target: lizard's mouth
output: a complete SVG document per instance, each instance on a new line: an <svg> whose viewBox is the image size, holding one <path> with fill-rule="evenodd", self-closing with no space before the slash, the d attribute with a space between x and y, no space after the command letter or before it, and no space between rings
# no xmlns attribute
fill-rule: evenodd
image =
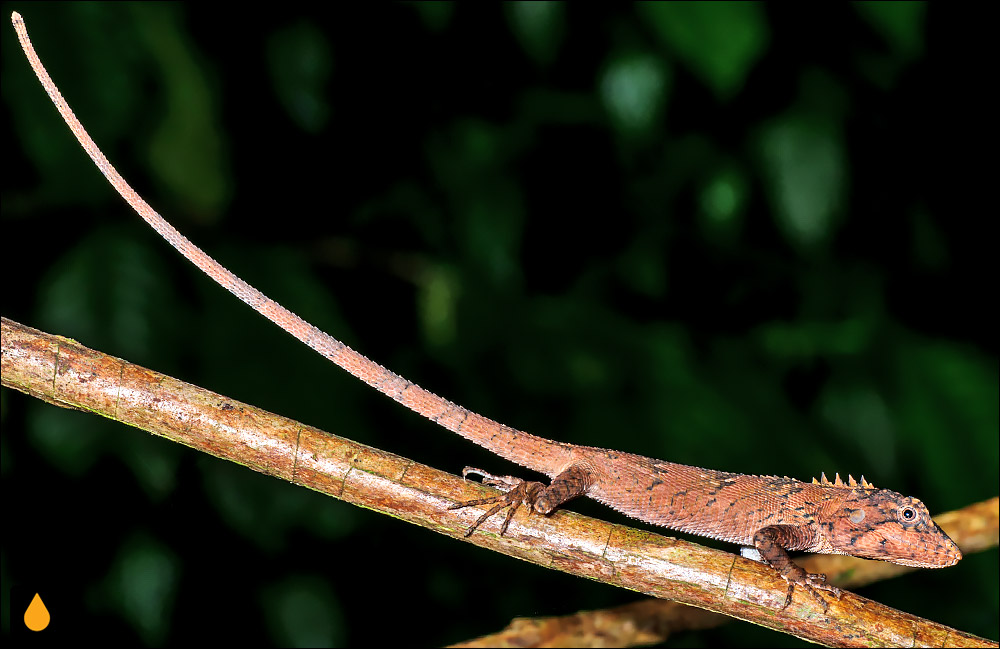
<svg viewBox="0 0 1000 649"><path fill-rule="evenodd" d="M887 561L895 564L919 568L942 568L955 565L964 557L957 544L934 523L922 525L918 529L894 527L890 525L871 531L857 538L853 549L858 557Z"/></svg>
<svg viewBox="0 0 1000 649"><path fill-rule="evenodd" d="M891 562L906 566L921 568L942 568L952 566L958 563L962 558L962 554L956 545L953 551L939 551L926 555L922 560L900 559L893 559Z"/></svg>
<svg viewBox="0 0 1000 649"><path fill-rule="evenodd" d="M940 530L940 538L936 541L917 543L907 543L906 546L912 554L906 557L901 551L891 561L898 564L912 567L925 568L942 568L955 565L964 557L957 544Z"/></svg>

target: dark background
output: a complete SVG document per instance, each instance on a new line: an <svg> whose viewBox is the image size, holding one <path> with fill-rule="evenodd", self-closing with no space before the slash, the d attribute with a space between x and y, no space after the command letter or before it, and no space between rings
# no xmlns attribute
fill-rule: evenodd
<svg viewBox="0 0 1000 649"><path fill-rule="evenodd" d="M995 228L995 78L982 19L968 5L823 5L339 4L332 10L277 6L3 3L3 14L19 10L49 71L105 153L148 201L202 247L270 296L402 375L473 410L536 434L725 470L799 477L847 472L923 499L933 513L957 508L997 494L998 445ZM2 394L3 582L53 587L76 636L161 646L208 640L258 644L448 643L499 630L514 616L558 615L634 601L638 595L519 562L305 490L94 416L61 410L5 389ZM510 473L517 469L375 394L259 317L190 267L130 211L83 155L32 75L9 25L2 28L4 316L307 423L451 472L470 464ZM997 552L992 550L940 571L921 571L862 591L872 599L961 629L998 638ZM798 644L777 633L735 622L721 629L672 637L677 646ZM571 508L625 523L612 511L581 501Z"/></svg>

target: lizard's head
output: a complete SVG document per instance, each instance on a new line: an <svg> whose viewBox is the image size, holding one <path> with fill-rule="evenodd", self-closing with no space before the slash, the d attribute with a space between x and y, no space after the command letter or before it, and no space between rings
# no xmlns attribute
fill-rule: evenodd
<svg viewBox="0 0 1000 649"><path fill-rule="evenodd" d="M920 500L886 489L853 488L842 502L843 509L833 519L837 521L830 530L834 538L830 539L837 551L864 558L877 559L908 566L928 568L944 567L956 564L963 557L960 549L933 521L926 507Z"/></svg>

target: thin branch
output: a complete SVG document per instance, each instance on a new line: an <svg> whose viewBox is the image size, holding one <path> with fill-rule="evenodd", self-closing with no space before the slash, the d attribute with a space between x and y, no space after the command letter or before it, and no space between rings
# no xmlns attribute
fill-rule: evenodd
<svg viewBox="0 0 1000 649"><path fill-rule="evenodd" d="M339 437L88 348L73 340L41 332L2 318L2 384L60 406L93 412L270 475L462 540L466 528L480 513L474 508L450 512L447 506L485 495L487 488L401 457ZM841 646L881 645L890 646L978 644L991 647L997 644L847 593L824 616L811 596L798 597L782 611L787 585L768 567L729 553L560 510L550 518L526 513L515 517L505 537L498 534L499 521L490 521L467 541L539 565L749 621L817 643Z"/></svg>
<svg viewBox="0 0 1000 649"><path fill-rule="evenodd" d="M586 611L564 616L528 618L515 618L504 630L454 645L458 647L537 646L616 647L639 646L663 643L672 635L680 632L718 627L733 621L731 617L666 600L646 599L609 609ZM1000 498L994 498L937 516L935 520L960 547L965 555L997 547L1000 533ZM832 584L842 587L855 587L898 576L917 569L840 555L809 555L798 562L808 571L827 573ZM949 646L959 646L972 640L971 636L948 637Z"/></svg>

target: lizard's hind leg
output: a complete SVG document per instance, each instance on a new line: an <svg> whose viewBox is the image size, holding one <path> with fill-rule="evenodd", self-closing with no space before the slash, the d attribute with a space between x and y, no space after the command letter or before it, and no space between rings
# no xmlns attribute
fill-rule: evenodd
<svg viewBox="0 0 1000 649"><path fill-rule="evenodd" d="M535 508L538 495L547 488L543 483L523 480L512 476L497 476L473 467L464 467L463 472L463 477L473 474L482 476L483 484L495 487L503 491L500 495L458 503L449 507L450 511L472 506L494 503L495 504L468 528L464 536L468 537L484 522L505 507L510 507L501 528L501 537L505 533L514 515L521 505L525 504L530 508Z"/></svg>
<svg viewBox="0 0 1000 649"><path fill-rule="evenodd" d="M469 536L484 522L505 507L510 507L501 529L501 536L505 533L516 511L524 504L540 514L549 515L562 504L585 493L591 484L590 475L585 469L573 465L554 478L549 486L536 481L527 481L511 476L496 476L477 468L467 467L463 470L463 477L473 474L481 475L483 484L500 489L503 493L497 496L460 503L448 508L453 510L470 506L494 503L494 506L481 516L467 531L465 536Z"/></svg>

